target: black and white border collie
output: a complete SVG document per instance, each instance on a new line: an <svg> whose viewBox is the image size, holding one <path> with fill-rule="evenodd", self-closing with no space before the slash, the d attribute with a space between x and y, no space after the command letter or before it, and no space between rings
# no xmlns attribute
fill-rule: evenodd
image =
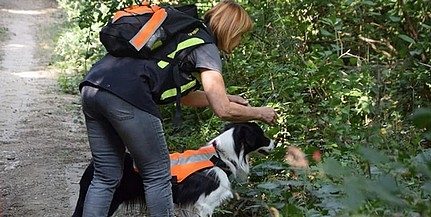
<svg viewBox="0 0 431 217"><path fill-rule="evenodd" d="M173 198L175 205L175 212L176 216L192 216L201 217L212 216L214 209L227 200L233 198L233 195L229 178L230 175L237 178L245 179L249 172L249 154L255 152L267 155L274 147L274 141L266 137L262 129L256 123L250 122L245 123L231 123L225 126L223 132L208 143L205 147L214 146L215 152L211 160L215 163L212 167L196 171L182 181L172 184ZM112 216L121 204L132 206L137 204L144 205L145 201L142 180L140 176L135 170L133 164L133 160L129 154L127 154L125 160L123 177L120 184L115 193L110 207L109 216ZM73 217L77 217L82 216L83 207L86 193L92 179L94 170L93 164L91 162L83 174L80 183L80 191L79 196Z"/></svg>

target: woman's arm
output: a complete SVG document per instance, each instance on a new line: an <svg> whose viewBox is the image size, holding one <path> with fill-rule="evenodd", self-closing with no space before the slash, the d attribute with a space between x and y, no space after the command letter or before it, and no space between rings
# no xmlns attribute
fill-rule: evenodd
<svg viewBox="0 0 431 217"><path fill-rule="evenodd" d="M200 90L196 90L196 91L191 92L181 98L181 104L192 107L205 107L209 106L209 103L206 96L205 92Z"/></svg>
<svg viewBox="0 0 431 217"><path fill-rule="evenodd" d="M205 107L209 106L209 103L206 96L205 92L200 90L198 90L189 93L181 98L181 103L187 106L194 107ZM248 101L241 97L236 95L227 95L228 98L230 102L232 102L240 104L246 106L250 106Z"/></svg>
<svg viewBox="0 0 431 217"><path fill-rule="evenodd" d="M195 92L183 97L183 102L187 105L193 104L195 105L210 106L216 115L220 118L226 121L230 121L234 122L239 121L244 121L259 120L269 124L275 124L277 117L275 110L270 107L253 107L249 106L248 102L240 97L228 96L225 91L225 85L221 73L211 70L202 69L200 74L204 92ZM196 97L195 100L191 98Z"/></svg>

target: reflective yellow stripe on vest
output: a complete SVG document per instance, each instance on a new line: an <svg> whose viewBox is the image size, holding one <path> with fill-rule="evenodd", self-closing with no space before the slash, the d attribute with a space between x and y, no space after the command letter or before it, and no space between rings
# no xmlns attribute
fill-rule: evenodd
<svg viewBox="0 0 431 217"><path fill-rule="evenodd" d="M199 38L190 38L178 44L176 50L169 54L168 57L169 58L173 59L175 57L176 53L182 50L196 45L205 43L205 41L203 39ZM162 60L158 62L158 66L163 69L164 68L170 63Z"/></svg>
<svg viewBox="0 0 431 217"><path fill-rule="evenodd" d="M170 154L171 175L177 177L177 182L181 182L191 174L197 171L202 169L207 168L214 166L214 163L209 160L214 155L216 155L216 149L212 146L206 146L196 150L188 150L182 153L174 153Z"/></svg>
<svg viewBox="0 0 431 217"><path fill-rule="evenodd" d="M162 93L160 100L164 100L170 97L176 96L177 94L177 89L175 88L171 88L173 89L169 89ZM195 85L196 85L197 80L192 80L192 81L184 85L182 85L180 89L181 93L191 88Z"/></svg>

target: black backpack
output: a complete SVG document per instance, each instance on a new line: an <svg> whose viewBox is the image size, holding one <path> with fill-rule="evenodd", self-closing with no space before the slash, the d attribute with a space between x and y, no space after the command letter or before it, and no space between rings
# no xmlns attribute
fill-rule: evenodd
<svg viewBox="0 0 431 217"><path fill-rule="evenodd" d="M123 56L143 58L151 58L164 59L164 56L155 57L154 54L157 50L172 39L176 34L186 32L198 28L206 29L205 25L201 19L198 18L196 5L170 6L163 6L151 5L147 2L144 2L139 5L133 5L124 9L117 11L111 21L101 29L99 37L101 42L109 53L114 56Z"/></svg>

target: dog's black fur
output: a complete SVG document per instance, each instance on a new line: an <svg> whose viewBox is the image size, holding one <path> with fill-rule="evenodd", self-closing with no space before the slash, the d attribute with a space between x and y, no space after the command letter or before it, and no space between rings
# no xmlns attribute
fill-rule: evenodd
<svg viewBox="0 0 431 217"><path fill-rule="evenodd" d="M207 215L211 216L214 208L221 204L225 200L233 197L230 188L230 184L227 174L231 173L236 177L242 169L246 176L248 172L248 154L255 151L267 154L274 146L274 142L265 136L263 130L255 123L235 123L226 125L222 134L212 140L209 145L216 144L219 154L221 160L220 165L216 164L213 168L201 170L194 173L180 183L173 183L172 189L173 193L173 200L177 208L186 209L188 213L200 213L200 215L191 215L194 216ZM129 153L125 157L123 178L114 195L109 212L111 217L122 203L131 204L137 203L143 205L145 204L142 180L139 174L134 171L133 160ZM94 167L91 162L84 173L80 182L80 190L78 199L73 217L78 217L82 216L84 202L87 191L93 177Z"/></svg>

